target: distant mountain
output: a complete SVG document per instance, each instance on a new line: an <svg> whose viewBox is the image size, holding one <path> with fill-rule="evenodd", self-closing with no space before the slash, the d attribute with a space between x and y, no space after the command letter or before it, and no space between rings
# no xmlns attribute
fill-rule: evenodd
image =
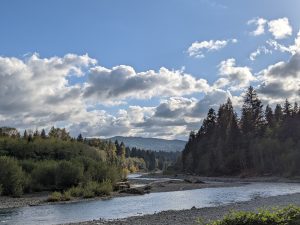
<svg viewBox="0 0 300 225"><path fill-rule="evenodd" d="M131 148L134 147L147 150L161 151L170 152L182 151L185 147L186 141L178 140L168 140L156 138L150 138L136 137L132 137L114 136L116 137L108 138L113 141L118 140L119 143L122 142L127 146Z"/></svg>

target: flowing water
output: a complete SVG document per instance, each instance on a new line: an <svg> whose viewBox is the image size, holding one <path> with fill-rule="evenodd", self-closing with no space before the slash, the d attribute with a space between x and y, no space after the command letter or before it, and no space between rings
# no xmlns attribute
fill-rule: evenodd
<svg viewBox="0 0 300 225"><path fill-rule="evenodd" d="M168 210L174 210L189 209L194 206L198 208L216 206L231 203L245 201L258 197L265 197L289 194L296 193L300 193L300 184L296 183L251 183L246 185L235 187L227 187L209 188L170 192L152 193L141 196L118 197L107 200L95 200L66 204L60 204L37 206L8 209L0 210L0 225L6 224L27 225L56 224L72 222L78 222L96 219L109 219L124 218L137 215L148 214Z"/></svg>

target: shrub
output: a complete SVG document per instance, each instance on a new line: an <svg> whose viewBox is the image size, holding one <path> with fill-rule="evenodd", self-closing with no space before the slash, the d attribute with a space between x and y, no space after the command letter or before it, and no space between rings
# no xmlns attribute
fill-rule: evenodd
<svg viewBox="0 0 300 225"><path fill-rule="evenodd" d="M110 195L110 194L113 190L113 188L111 182L108 180L104 181L102 183L98 183L95 190L95 193L97 196Z"/></svg>
<svg viewBox="0 0 300 225"><path fill-rule="evenodd" d="M35 190L40 190L42 189L51 190L55 189L56 178L56 174L57 168L58 163L54 161L47 160L45 161L41 161L36 163L35 167L32 171L31 176L32 176L33 188Z"/></svg>
<svg viewBox="0 0 300 225"><path fill-rule="evenodd" d="M84 198L91 198L95 197L95 193L92 188L88 186L89 187L85 187L83 190L83 194L82 192Z"/></svg>
<svg viewBox="0 0 300 225"><path fill-rule="evenodd" d="M295 206L290 206L283 209L277 209L269 211L267 210L261 210L257 213L253 212L234 212L228 215L227 215L221 220L209 223L208 225L299 225L300 223L300 208Z"/></svg>
<svg viewBox="0 0 300 225"><path fill-rule="evenodd" d="M83 188L82 190L82 194L84 198L91 198L97 196L111 195L110 194L113 189L111 182L108 180L107 180L100 183L93 181L88 182Z"/></svg>
<svg viewBox="0 0 300 225"><path fill-rule="evenodd" d="M71 196L74 197L79 197L83 196L83 191L81 187L82 186L78 186L76 187L72 187L67 191L69 191Z"/></svg>
<svg viewBox="0 0 300 225"><path fill-rule="evenodd" d="M54 202L61 201L63 197L61 193L59 192L54 192L48 197L47 201L50 202Z"/></svg>
<svg viewBox="0 0 300 225"><path fill-rule="evenodd" d="M18 163L18 161L12 158L4 156L0 156L0 185L2 185L3 193L5 195L11 195L15 197L19 197L23 194L23 190L25 183L25 177L24 173Z"/></svg>
<svg viewBox="0 0 300 225"><path fill-rule="evenodd" d="M73 186L77 186L81 180L83 176L83 166L79 164L74 164L68 161L61 161L58 165L56 173L56 182L57 188L62 189L64 189L69 188Z"/></svg>
<svg viewBox="0 0 300 225"><path fill-rule="evenodd" d="M33 169L36 167L36 163L32 160L22 160L20 163L24 172L28 173L32 173Z"/></svg>
<svg viewBox="0 0 300 225"><path fill-rule="evenodd" d="M62 201L68 201L72 199L71 193L68 189L68 191L64 191L62 197Z"/></svg>

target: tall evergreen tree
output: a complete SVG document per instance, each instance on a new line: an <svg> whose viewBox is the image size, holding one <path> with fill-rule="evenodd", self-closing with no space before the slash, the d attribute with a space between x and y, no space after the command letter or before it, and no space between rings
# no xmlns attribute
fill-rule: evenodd
<svg viewBox="0 0 300 225"><path fill-rule="evenodd" d="M244 100L240 123L235 113L230 100L219 107L217 115L215 115L214 110L210 109L197 135L191 132L189 139L182 153L182 166L184 171L196 173L204 175L232 175L239 174L256 175L268 173L276 175L286 174L291 175L299 174L300 156L299 151L300 141L300 114L297 103L293 108L286 99L283 109L280 104L277 104L274 113L271 107L267 105L264 114L262 110L262 104L253 88L249 87Z"/></svg>
<svg viewBox="0 0 300 225"><path fill-rule="evenodd" d="M241 125L242 131L244 134L248 134L256 136L261 134L263 130L265 124L263 110L262 111L263 106L261 102L258 97L256 92L252 86L250 86L247 91L244 98L244 103L242 109Z"/></svg>
<svg viewBox="0 0 300 225"><path fill-rule="evenodd" d="M293 117L297 116L299 112L299 107L297 102L294 103L293 112L292 113Z"/></svg>
<svg viewBox="0 0 300 225"><path fill-rule="evenodd" d="M47 135L46 137L46 133L44 129L42 129L41 134L41 138L46 139Z"/></svg>
<svg viewBox="0 0 300 225"><path fill-rule="evenodd" d="M283 113L285 117L286 118L291 116L293 111L292 108L292 106L288 100L286 98L283 109Z"/></svg>
<svg viewBox="0 0 300 225"><path fill-rule="evenodd" d="M265 111L265 115L266 121L268 126L271 127L274 125L274 116L272 108L268 105L267 104Z"/></svg>
<svg viewBox="0 0 300 225"><path fill-rule="evenodd" d="M81 133L80 133L77 138L77 142L83 142L84 139L83 138Z"/></svg>
<svg viewBox="0 0 300 225"><path fill-rule="evenodd" d="M212 108L210 108L207 115L206 119L203 120L203 123L199 131L198 132L198 136L206 134L212 134L215 128L216 124L216 114L214 109Z"/></svg>
<svg viewBox="0 0 300 225"><path fill-rule="evenodd" d="M282 108L280 104L277 104L275 108L274 114L275 120L277 123L281 122L283 118L283 112Z"/></svg>
<svg viewBox="0 0 300 225"><path fill-rule="evenodd" d="M27 140L28 138L28 134L26 128L23 135L23 139Z"/></svg>

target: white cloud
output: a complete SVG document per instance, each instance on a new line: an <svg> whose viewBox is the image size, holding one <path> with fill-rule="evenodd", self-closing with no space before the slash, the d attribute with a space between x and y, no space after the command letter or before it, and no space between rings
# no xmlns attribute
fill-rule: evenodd
<svg viewBox="0 0 300 225"><path fill-rule="evenodd" d="M215 87L219 88L227 86L229 86L231 90L238 90L246 87L249 86L250 82L256 80L256 79L252 74L251 69L248 67L240 67L236 66L236 62L235 59L231 58L223 61L219 64L219 74L221 78L217 80L214 84Z"/></svg>
<svg viewBox="0 0 300 225"><path fill-rule="evenodd" d="M181 96L201 92L205 93L211 89L206 80L197 79L183 71L174 71L162 68L158 71L149 71L138 73L130 66L119 66L109 69L98 66L97 61L86 55L81 56L69 54L63 57L42 58L35 54L23 59L4 57L0 57L0 126L11 126L19 128L48 128L53 125L65 127L70 130L72 135L77 135L81 132L86 136L101 136L106 137L114 135L134 135L145 136L182 137L187 134L192 123L191 119L186 122L183 110L181 114L184 118L178 122L178 118L168 119L154 114L159 110L153 107L128 106L126 110L121 108L115 116L103 110L99 109L98 104L105 102L120 102L129 98L140 99L149 98L154 96L158 97L179 96L169 98L170 111L178 111L191 108L196 100L185 98ZM88 80L86 84L74 83L73 77L84 76ZM162 123L165 128L160 128Z"/></svg>
<svg viewBox="0 0 300 225"><path fill-rule="evenodd" d="M257 36L261 35L265 33L265 26L267 22L267 20L263 18L255 18L253 19L248 21L248 25L250 25L254 24L256 27L257 28L253 31L249 33L252 34L250 35Z"/></svg>
<svg viewBox="0 0 300 225"><path fill-rule="evenodd" d="M50 123L56 121L60 121L77 113L83 108L83 103L80 99L81 91L80 85L69 85L68 79L72 76L83 76L83 69L97 63L87 55L80 56L68 54L63 57L40 58L37 54L35 54L23 60L15 58L0 57L0 112L5 118L2 122L8 125L21 124L25 126L33 123L37 125Z"/></svg>
<svg viewBox="0 0 300 225"><path fill-rule="evenodd" d="M292 28L289 22L288 18L284 17L282 18L275 19L273 20L269 20L269 21L263 18L255 18L247 22L248 25L255 25L256 27L257 28L253 31L249 33L254 36L258 36L264 34L265 34L265 30L266 24L268 27L268 31L273 35L275 39L282 39L292 35Z"/></svg>
<svg viewBox="0 0 300 225"><path fill-rule="evenodd" d="M91 68L88 81L85 88L84 94L85 98L89 98L101 104L121 101L132 98L135 99L148 99L154 97L182 96L197 93L204 93L209 91L210 87L205 79L198 79L188 74L184 73L184 71L177 71L169 70L163 67L158 71L149 70L149 71L137 73L132 67L122 65L109 69L102 67L97 67Z"/></svg>
<svg viewBox="0 0 300 225"><path fill-rule="evenodd" d="M263 98L267 101L272 103L276 103L281 102L286 98L287 98L292 102L300 100L300 54L296 53L298 54L293 55L289 61L285 62L282 61L270 66L266 69L262 70L259 74L259 78L261 83L259 86L259 90Z"/></svg>
<svg viewBox="0 0 300 225"><path fill-rule="evenodd" d="M292 35L292 27L290 26L288 18L284 17L285 18L281 18L274 20L272 20L268 22L269 32L271 32L275 39L282 39Z"/></svg>
<svg viewBox="0 0 300 225"><path fill-rule="evenodd" d="M279 43L275 40L268 40L267 43L270 47L274 48L274 50L278 50L282 52L287 52L293 55L300 52L300 31L299 31L295 39L294 44L287 46L284 45Z"/></svg>
<svg viewBox="0 0 300 225"><path fill-rule="evenodd" d="M0 126L13 126L19 128L47 128L53 125L64 127L70 130L72 135L77 135L82 132L84 136L108 137L115 135L124 135L172 138L186 138L191 130L199 129L202 121L210 107L216 108L230 97L237 111L242 102L242 98L239 90L246 87L253 81L257 81L249 67L237 66L234 59L223 60L219 66L219 78L212 87L204 79L198 79L182 71L175 71L164 68L157 71L136 72L131 66L117 66L110 69L98 66L98 62L87 55L80 56L71 54L61 57L42 58L35 54L24 59L9 57L0 57ZM261 98L268 103L281 102L283 97L287 97L292 101L299 100L300 78L300 54L294 54L288 62L280 62L269 67L259 73L259 89ZM144 107L140 106L125 105L120 107L117 113L110 113L98 105L105 103L116 103L126 101L130 99L142 99L156 97L161 100L158 105ZM188 95L202 92L203 97L197 99ZM76 83L76 77L86 80L86 84ZM232 96L231 91L238 90L236 96Z"/></svg>
<svg viewBox="0 0 300 225"><path fill-rule="evenodd" d="M252 52L249 57L251 61L257 60L256 59L257 57L262 54L272 54L272 50L268 49L264 46L261 46L257 48L256 51Z"/></svg>
<svg viewBox="0 0 300 225"><path fill-rule="evenodd" d="M190 57L202 58L205 57L205 53L207 52L216 51L221 49L225 47L230 43L237 43L237 39L231 39L227 40L212 40L199 42L195 42L189 47L187 51Z"/></svg>

